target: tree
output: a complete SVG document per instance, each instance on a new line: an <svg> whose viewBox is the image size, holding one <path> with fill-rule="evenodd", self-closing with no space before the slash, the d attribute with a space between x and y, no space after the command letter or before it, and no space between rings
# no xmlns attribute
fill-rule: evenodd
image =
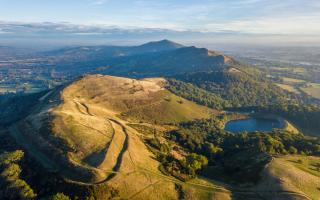
<svg viewBox="0 0 320 200"><path fill-rule="evenodd" d="M21 169L19 165L14 163L9 165L2 171L2 172L0 176L8 180L8 181L10 180L14 180L18 179L20 175L22 170Z"/></svg>
<svg viewBox="0 0 320 200"><path fill-rule="evenodd" d="M223 153L223 149L221 148L220 147L208 142L207 141L204 145L205 153L205 155L209 157L210 160L212 160Z"/></svg>
<svg viewBox="0 0 320 200"><path fill-rule="evenodd" d="M55 194L55 195L51 197L51 200L71 200L70 197L69 197L63 193L59 193Z"/></svg>
<svg viewBox="0 0 320 200"><path fill-rule="evenodd" d="M206 157L201 155L199 155L195 153L192 153L186 157L186 162L185 160L187 168L191 169L190 170L195 172L196 171L201 169L208 164L208 161Z"/></svg>
<svg viewBox="0 0 320 200"><path fill-rule="evenodd" d="M298 152L298 151L295 147L291 146L290 146L288 150L290 154L297 154Z"/></svg>
<svg viewBox="0 0 320 200"><path fill-rule="evenodd" d="M6 152L0 155L0 164L3 165L3 164L6 165L20 161L24 156L24 152L21 150L16 150L18 151L10 152Z"/></svg>
<svg viewBox="0 0 320 200"><path fill-rule="evenodd" d="M0 155L0 166L2 169L2 173L1 171L0 176L5 182L6 191L4 192L4 196L9 199L34 199L36 196L36 194L28 184L24 180L20 179L20 175L22 171L18 163L23 157L24 156L24 152L20 150L16 150L18 151L10 152L6 152Z"/></svg>

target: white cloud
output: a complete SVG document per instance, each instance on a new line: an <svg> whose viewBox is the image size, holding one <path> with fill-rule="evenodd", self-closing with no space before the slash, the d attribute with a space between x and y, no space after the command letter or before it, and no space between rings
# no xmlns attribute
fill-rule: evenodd
<svg viewBox="0 0 320 200"><path fill-rule="evenodd" d="M94 0L92 3L92 4L97 5L102 5L107 3L111 0Z"/></svg>
<svg viewBox="0 0 320 200"><path fill-rule="evenodd" d="M308 16L286 17L271 17L251 19L236 20L227 22L219 23L209 23L204 26L206 31L219 31L224 30L240 32L247 33L270 34L287 34L316 35L320 35L320 28L319 23L320 19L320 15L318 16Z"/></svg>

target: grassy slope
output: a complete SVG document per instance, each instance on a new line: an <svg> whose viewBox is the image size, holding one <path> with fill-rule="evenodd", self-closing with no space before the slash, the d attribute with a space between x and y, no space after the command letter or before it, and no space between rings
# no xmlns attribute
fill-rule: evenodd
<svg viewBox="0 0 320 200"><path fill-rule="evenodd" d="M158 101L131 109L129 111L122 113L123 117L124 118L130 121L142 121L154 123L155 122L162 124L163 123L174 123L184 121L188 121L194 119L207 118L211 116L214 112L206 107L198 105L175 95L166 90L165 90L158 93L157 96Z"/></svg>
<svg viewBox="0 0 320 200"><path fill-rule="evenodd" d="M282 194L278 191L286 191L290 194L291 193L295 196L301 196L297 199L304 199L303 196L314 200L318 200L320 196L320 172L317 171L314 166L316 163L320 163L320 157L295 156L282 156L284 157L274 158L265 170L264 173L264 177L260 183L255 187L256 191L271 191L268 194L261 192L262 195L269 198L286 194L282 192ZM300 165L299 160L303 160Z"/></svg>

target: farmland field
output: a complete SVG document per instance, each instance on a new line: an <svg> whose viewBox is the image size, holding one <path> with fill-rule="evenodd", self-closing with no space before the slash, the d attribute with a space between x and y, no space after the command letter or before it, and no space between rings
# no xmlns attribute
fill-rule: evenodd
<svg viewBox="0 0 320 200"><path fill-rule="evenodd" d="M308 86L301 88L302 90L303 91L309 95L315 98L320 99L320 84L315 83L312 83L308 84L306 85Z"/></svg>
<svg viewBox="0 0 320 200"><path fill-rule="evenodd" d="M284 83L289 84L296 84L305 83L305 81L300 79L289 78L287 77L283 77L282 79Z"/></svg>
<svg viewBox="0 0 320 200"><path fill-rule="evenodd" d="M276 85L285 90L289 92L295 93L298 94L300 93L297 89L290 85L283 84L277 83Z"/></svg>

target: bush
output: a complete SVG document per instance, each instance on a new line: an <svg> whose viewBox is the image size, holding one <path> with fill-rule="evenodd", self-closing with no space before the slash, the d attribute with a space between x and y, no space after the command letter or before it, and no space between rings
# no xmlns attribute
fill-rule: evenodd
<svg viewBox="0 0 320 200"><path fill-rule="evenodd" d="M185 164L189 171L190 172L194 173L195 172L198 170L202 169L204 167L208 164L208 159L204 156L193 153L191 153L186 157Z"/></svg>
<svg viewBox="0 0 320 200"><path fill-rule="evenodd" d="M0 165L8 165L8 164L17 162L21 160L24 156L24 152L21 150L17 150L13 152L6 152L0 155Z"/></svg>
<svg viewBox="0 0 320 200"><path fill-rule="evenodd" d="M288 150L289 153L292 154L297 154L298 152L298 151L295 147L291 146L290 146Z"/></svg>
<svg viewBox="0 0 320 200"><path fill-rule="evenodd" d="M51 200L71 200L69 197L62 193L58 193L56 194L49 199Z"/></svg>

